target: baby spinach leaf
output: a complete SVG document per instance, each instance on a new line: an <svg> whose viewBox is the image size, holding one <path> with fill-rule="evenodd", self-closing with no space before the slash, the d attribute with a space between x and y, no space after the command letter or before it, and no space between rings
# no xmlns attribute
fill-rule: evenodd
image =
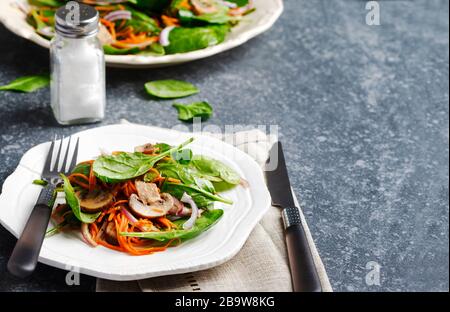
<svg viewBox="0 0 450 312"><path fill-rule="evenodd" d="M175 162L167 162L165 163L159 163L156 168L160 173L162 177L172 178L177 179L181 181L185 184L192 184L196 183L194 178L190 172L188 167Z"/></svg>
<svg viewBox="0 0 450 312"><path fill-rule="evenodd" d="M230 28L227 24L222 25L213 25L202 27L193 27L189 28L183 27L177 27L172 30L169 35L169 40L170 44L165 48L167 54L182 53L201 49L216 45L224 41L227 33L228 33Z"/></svg>
<svg viewBox="0 0 450 312"><path fill-rule="evenodd" d="M118 55L135 54L141 51L140 50L140 49L136 47L136 48L121 49L113 47L109 45L104 45L103 48L105 54L114 55Z"/></svg>
<svg viewBox="0 0 450 312"><path fill-rule="evenodd" d="M136 7L146 9L153 11L160 11L167 6L170 2L170 0L129 0L127 1L135 5Z"/></svg>
<svg viewBox="0 0 450 312"><path fill-rule="evenodd" d="M180 199L185 192L190 195L199 207L206 207L215 201L222 202L228 204L234 203L230 200L214 194L195 185L191 185L175 183L167 182L167 181L162 185L161 190L162 192L166 192Z"/></svg>
<svg viewBox="0 0 450 312"><path fill-rule="evenodd" d="M152 182L158 177L158 173L154 171L149 171L149 172L145 174L143 178L144 182Z"/></svg>
<svg viewBox="0 0 450 312"><path fill-rule="evenodd" d="M91 163L81 163L77 165L76 166L72 171L72 173L80 173L86 176L89 176L90 172Z"/></svg>
<svg viewBox="0 0 450 312"><path fill-rule="evenodd" d="M155 241L166 242L175 239L179 239L183 241L194 238L200 234L204 232L210 228L221 218L223 214L223 210L216 209L204 211L200 217L196 221L193 227L187 230L177 229L169 231L161 232L121 232L120 235L125 236L136 237L157 240ZM186 219L175 221L176 225L177 223L178 228L182 228L182 224L188 220Z"/></svg>
<svg viewBox="0 0 450 312"><path fill-rule="evenodd" d="M29 3L40 7L44 6L53 7L60 7L64 5L64 1L52 0L28 0Z"/></svg>
<svg viewBox="0 0 450 312"><path fill-rule="evenodd" d="M188 96L194 94L198 93L199 91L195 86L187 82L176 80L160 80L156 81L152 81L145 84L145 88L148 94L160 98L179 98Z"/></svg>
<svg viewBox="0 0 450 312"><path fill-rule="evenodd" d="M97 219L101 212L93 214L91 214L85 213L81 211L80 204L79 200L75 194L74 190L69 180L65 175L61 174L62 180L63 178L64 184L63 189L65 194L66 202L70 207L72 209L73 213L78 220L85 223L92 223Z"/></svg>
<svg viewBox="0 0 450 312"><path fill-rule="evenodd" d="M174 160L181 164L189 164L193 156L192 150L188 149L184 149L175 152L171 155Z"/></svg>
<svg viewBox="0 0 450 312"><path fill-rule="evenodd" d="M240 183L240 177L238 173L228 166L221 162L212 158L205 156L201 155L197 155L192 158L191 163L200 173L206 176L219 177L225 182L229 184L236 185Z"/></svg>
<svg viewBox="0 0 450 312"><path fill-rule="evenodd" d="M163 153L171 149L173 147L168 144L164 143L158 143L153 146L158 149L158 153Z"/></svg>
<svg viewBox="0 0 450 312"><path fill-rule="evenodd" d="M178 14L180 21L184 24L190 25L193 24L198 23L221 24L225 24L229 22L232 18L227 14L228 10L227 8L219 10L218 12L208 14L196 15L191 11L186 9L179 9Z"/></svg>
<svg viewBox="0 0 450 312"><path fill-rule="evenodd" d="M227 2L235 3L238 7L242 7L249 4L249 0L227 0Z"/></svg>
<svg viewBox="0 0 450 312"><path fill-rule="evenodd" d="M154 55L152 56L158 55L156 56L161 56L165 55L165 50L163 46L159 43L158 42L154 42L147 48L143 50L138 52L137 54L142 55Z"/></svg>
<svg viewBox="0 0 450 312"><path fill-rule="evenodd" d="M42 179L34 179L32 183L36 185L45 186L47 186L48 182Z"/></svg>
<svg viewBox="0 0 450 312"><path fill-rule="evenodd" d="M38 75L34 76L27 76L19 78L13 81L6 85L0 87L0 91L4 90L7 91L30 92L32 92L40 88L48 86L50 82L50 78L49 75Z"/></svg>
<svg viewBox="0 0 450 312"><path fill-rule="evenodd" d="M133 14L131 19L126 21L125 26L129 26L133 27L134 30L140 32L147 32L155 34L159 34L161 30L162 29L158 26L158 22L153 18L149 16L141 11L136 10L129 6L124 7Z"/></svg>
<svg viewBox="0 0 450 312"><path fill-rule="evenodd" d="M188 122L193 120L193 118L198 117L204 120L208 119L212 115L213 111L212 107L207 102L203 101L204 102L196 102L186 105L178 103L174 103L173 106L177 109L178 113L178 119L184 121Z"/></svg>
<svg viewBox="0 0 450 312"><path fill-rule="evenodd" d="M128 180L143 175L159 161L165 157L182 148L193 141L193 137L178 146L170 149L164 152L154 156L150 156L139 152L131 153L122 153L114 155L106 155L98 157L94 162L93 167L95 175L101 180L107 183L116 183L121 181Z"/></svg>

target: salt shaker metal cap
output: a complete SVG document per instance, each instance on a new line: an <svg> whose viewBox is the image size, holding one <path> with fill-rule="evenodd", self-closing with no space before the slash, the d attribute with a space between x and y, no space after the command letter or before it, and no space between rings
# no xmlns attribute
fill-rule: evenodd
<svg viewBox="0 0 450 312"><path fill-rule="evenodd" d="M91 6L72 1L74 2L72 6L70 6L70 2L65 6L61 7L56 11L55 18L55 31L65 37L76 38L88 37L94 35L98 32L99 15L98 11Z"/></svg>

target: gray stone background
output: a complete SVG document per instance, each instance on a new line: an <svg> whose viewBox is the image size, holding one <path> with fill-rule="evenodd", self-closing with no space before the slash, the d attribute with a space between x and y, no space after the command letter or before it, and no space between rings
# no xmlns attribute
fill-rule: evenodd
<svg viewBox="0 0 450 312"><path fill-rule="evenodd" d="M208 100L214 107L214 115L207 124L279 124L294 189L300 199L315 240L335 291L449 291L448 169L449 151L449 96L449 5L447 0L413 1L379 1L381 9L381 26L365 25L365 1L313 0L285 0L285 13L270 31L231 51L185 65L155 70L107 69L107 115L102 125L116 123L123 118L150 125L170 127L179 123L170 101L154 101L144 93L143 84L149 80L167 78L183 79L195 83L202 92L189 100ZM26 94L0 92L0 185L14 169L23 153L34 145L48 140L56 133L65 135L94 126L61 127L56 124L49 108L49 89L42 89L34 93ZM25 281L15 279L6 272L6 263L15 242L12 235L0 227L0 290L11 291L94 290L94 278L82 276L80 286L65 286L65 272L40 264L33 277ZM48 72L48 51L8 32L0 25L0 86L19 76ZM370 286L365 283L366 265L370 260L381 264L381 286Z"/></svg>

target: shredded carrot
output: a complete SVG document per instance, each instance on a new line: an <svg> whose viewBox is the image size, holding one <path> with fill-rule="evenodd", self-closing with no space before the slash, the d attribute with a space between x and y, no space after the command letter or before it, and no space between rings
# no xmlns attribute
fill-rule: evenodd
<svg viewBox="0 0 450 312"><path fill-rule="evenodd" d="M79 177L77 178L81 178L88 182L89 182L89 178L85 175L80 173L74 173L70 174L68 178L69 178L69 180L72 178Z"/></svg>
<svg viewBox="0 0 450 312"><path fill-rule="evenodd" d="M118 251L125 252L125 251L121 246L117 246L110 244L105 241L101 240L97 240L96 242L100 245L101 245L110 249L112 249Z"/></svg>
<svg viewBox="0 0 450 312"><path fill-rule="evenodd" d="M96 185L96 178L94 174L93 167L93 165L90 166L89 181L89 192L91 192L95 189Z"/></svg>
<svg viewBox="0 0 450 312"><path fill-rule="evenodd" d="M179 26L180 24L178 19L176 18L170 17L166 15L161 15L161 18L163 22L166 26Z"/></svg>
<svg viewBox="0 0 450 312"><path fill-rule="evenodd" d="M115 216L117 214L113 211L109 216L108 218L108 222L111 222Z"/></svg>
<svg viewBox="0 0 450 312"><path fill-rule="evenodd" d="M169 229L176 228L176 225L170 221L170 220L165 217L158 217L160 218L156 218L156 221L163 225L164 226Z"/></svg>
<svg viewBox="0 0 450 312"><path fill-rule="evenodd" d="M191 10L192 6L190 5L189 0L183 0L179 5L179 7L184 8L188 10Z"/></svg>
<svg viewBox="0 0 450 312"><path fill-rule="evenodd" d="M137 190L134 183L132 181L128 181L128 187L131 193L129 194L131 195L133 193L137 194Z"/></svg>
<svg viewBox="0 0 450 312"><path fill-rule="evenodd" d="M68 178L71 183L75 183L85 189L89 189L89 184L84 183L74 178L77 177L82 177L87 179L88 182L89 180L85 175L77 173L73 173L75 174L71 174Z"/></svg>
<svg viewBox="0 0 450 312"><path fill-rule="evenodd" d="M128 204L128 200L120 200L116 202L113 204L113 207L115 207L119 205Z"/></svg>
<svg viewBox="0 0 450 312"><path fill-rule="evenodd" d="M181 180L169 177L168 179L167 177L167 181L170 182L178 184L182 183L181 182Z"/></svg>

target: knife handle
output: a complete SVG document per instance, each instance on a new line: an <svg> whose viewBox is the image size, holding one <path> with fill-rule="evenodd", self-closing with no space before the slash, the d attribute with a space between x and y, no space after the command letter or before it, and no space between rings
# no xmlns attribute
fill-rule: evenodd
<svg viewBox="0 0 450 312"><path fill-rule="evenodd" d="M290 266L294 292L321 292L322 290L319 278L306 235L301 221L299 209L295 207L284 208L282 212L282 217L285 229L285 234L289 263Z"/></svg>
<svg viewBox="0 0 450 312"><path fill-rule="evenodd" d="M22 278L29 276L35 269L43 241L49 221L51 213L51 208L44 204L36 204L33 209L21 235L14 248L7 265L8 271L15 276Z"/></svg>

